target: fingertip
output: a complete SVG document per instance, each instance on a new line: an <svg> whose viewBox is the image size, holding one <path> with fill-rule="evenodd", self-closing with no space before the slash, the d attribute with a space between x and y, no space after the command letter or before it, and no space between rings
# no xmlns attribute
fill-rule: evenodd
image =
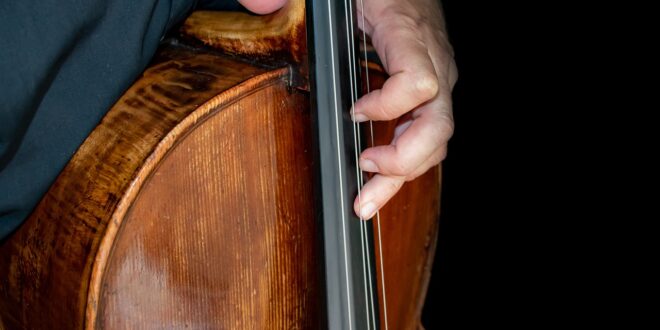
<svg viewBox="0 0 660 330"><path fill-rule="evenodd" d="M404 179L400 178L384 176L380 174L377 174L370 179L363 187L354 205L355 213L362 219L371 219L378 211L381 208L392 198L401 187L405 181Z"/></svg>
<svg viewBox="0 0 660 330"><path fill-rule="evenodd" d="M360 218L363 220L368 220L372 218L378 210L378 208L376 204L372 202L369 202L364 205L362 205L360 212Z"/></svg>
<svg viewBox="0 0 660 330"><path fill-rule="evenodd" d="M378 209L377 204L372 201L368 202L360 203L360 196L358 196L354 203L354 211L357 217L363 220L369 220L377 213Z"/></svg>
<svg viewBox="0 0 660 330"><path fill-rule="evenodd" d="M359 123L364 122L369 120L369 119L365 114L361 113L357 113L353 112L353 121Z"/></svg>

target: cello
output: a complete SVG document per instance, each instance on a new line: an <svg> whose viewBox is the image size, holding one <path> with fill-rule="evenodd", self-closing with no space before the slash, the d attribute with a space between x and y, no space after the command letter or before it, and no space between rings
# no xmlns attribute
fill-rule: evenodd
<svg viewBox="0 0 660 330"><path fill-rule="evenodd" d="M243 13L195 12L185 21L176 37L166 40L141 78L122 96L83 143L25 223L0 245L0 329L257 328L408 329L418 327L436 241L439 197L438 167L406 185L372 221L359 220L352 212L352 201L365 179L355 163L362 145L390 143L396 123L373 123L373 129L355 126L348 110L360 93L381 85L387 76L374 62L360 60L353 2L344 1L290 1L283 9L269 16L254 16Z"/></svg>

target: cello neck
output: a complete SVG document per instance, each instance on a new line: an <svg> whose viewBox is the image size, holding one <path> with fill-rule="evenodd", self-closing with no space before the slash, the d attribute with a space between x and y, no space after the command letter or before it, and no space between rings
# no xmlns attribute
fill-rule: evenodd
<svg viewBox="0 0 660 330"><path fill-rule="evenodd" d="M357 164L358 154L361 150L359 130L351 119L350 109L357 99L360 88L357 35L358 30L355 18L355 4L350 0L307 1L307 43L310 68L311 101L318 148L319 175L316 183L319 209L318 215L323 232L324 272L326 287L326 304L329 329L378 329L378 307L371 226L357 218L353 212L353 201L363 180Z"/></svg>

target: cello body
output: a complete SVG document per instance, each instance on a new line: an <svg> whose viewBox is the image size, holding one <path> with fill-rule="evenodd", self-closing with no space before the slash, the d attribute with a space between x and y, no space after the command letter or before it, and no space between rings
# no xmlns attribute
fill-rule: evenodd
<svg viewBox="0 0 660 330"><path fill-rule="evenodd" d="M323 250L320 241L314 190L316 168L309 94L300 84L306 71L288 63L298 55L284 56L282 61L256 61L245 57L255 51L219 47L219 51L189 40L196 33L187 33L185 37L164 43L148 69L117 102L81 146L26 222L0 246L0 329L259 329L322 328L328 322L324 313ZM435 168L409 184L380 212L383 264L387 299L389 328L398 329L418 328L435 245L439 207L439 168ZM376 123L376 144L389 143L396 123ZM386 76L370 63L370 86L382 84ZM379 276L379 294L382 301L382 282Z"/></svg>

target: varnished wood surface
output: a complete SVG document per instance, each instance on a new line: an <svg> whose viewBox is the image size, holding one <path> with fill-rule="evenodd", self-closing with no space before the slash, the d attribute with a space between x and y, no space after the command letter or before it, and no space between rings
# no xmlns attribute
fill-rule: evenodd
<svg viewBox="0 0 660 330"><path fill-rule="evenodd" d="M212 329L309 329L319 327L319 298L321 294L317 273L319 252L315 247L316 224L314 218L308 108L304 96L288 94L284 80L270 85L226 107L203 123L177 144L145 183L124 220L114 242L102 283L97 323L98 328L110 329L175 328Z"/></svg>
<svg viewBox="0 0 660 330"><path fill-rule="evenodd" d="M417 329L420 324L422 310L431 273L436 244L438 227L439 187L439 168L434 168L414 182L405 184L397 196L402 196L391 201L380 211L380 222L383 246L386 292L388 315L388 324L390 329ZM379 275L379 300L383 301L381 279ZM377 235L378 222L374 221L374 231ZM384 324L384 314L381 309L381 324ZM376 253L378 257L378 245L376 241ZM380 275L380 264L376 264L378 269Z"/></svg>
<svg viewBox="0 0 660 330"><path fill-rule="evenodd" d="M54 329L78 329L84 326L85 310L95 310L98 301L88 301L90 279L101 278L104 270L92 267L107 258L108 248L99 250L100 243L111 244L114 233L122 218L117 212L129 208L127 196L134 195L159 160L178 140L213 110L233 102L244 95L240 91L251 90L261 84L284 79L287 75L286 70L270 70L225 57L173 47L161 52L160 63L146 71L143 76L115 105L79 149L27 221L0 248L0 312L4 325L9 328ZM242 89L228 89L247 80Z"/></svg>

